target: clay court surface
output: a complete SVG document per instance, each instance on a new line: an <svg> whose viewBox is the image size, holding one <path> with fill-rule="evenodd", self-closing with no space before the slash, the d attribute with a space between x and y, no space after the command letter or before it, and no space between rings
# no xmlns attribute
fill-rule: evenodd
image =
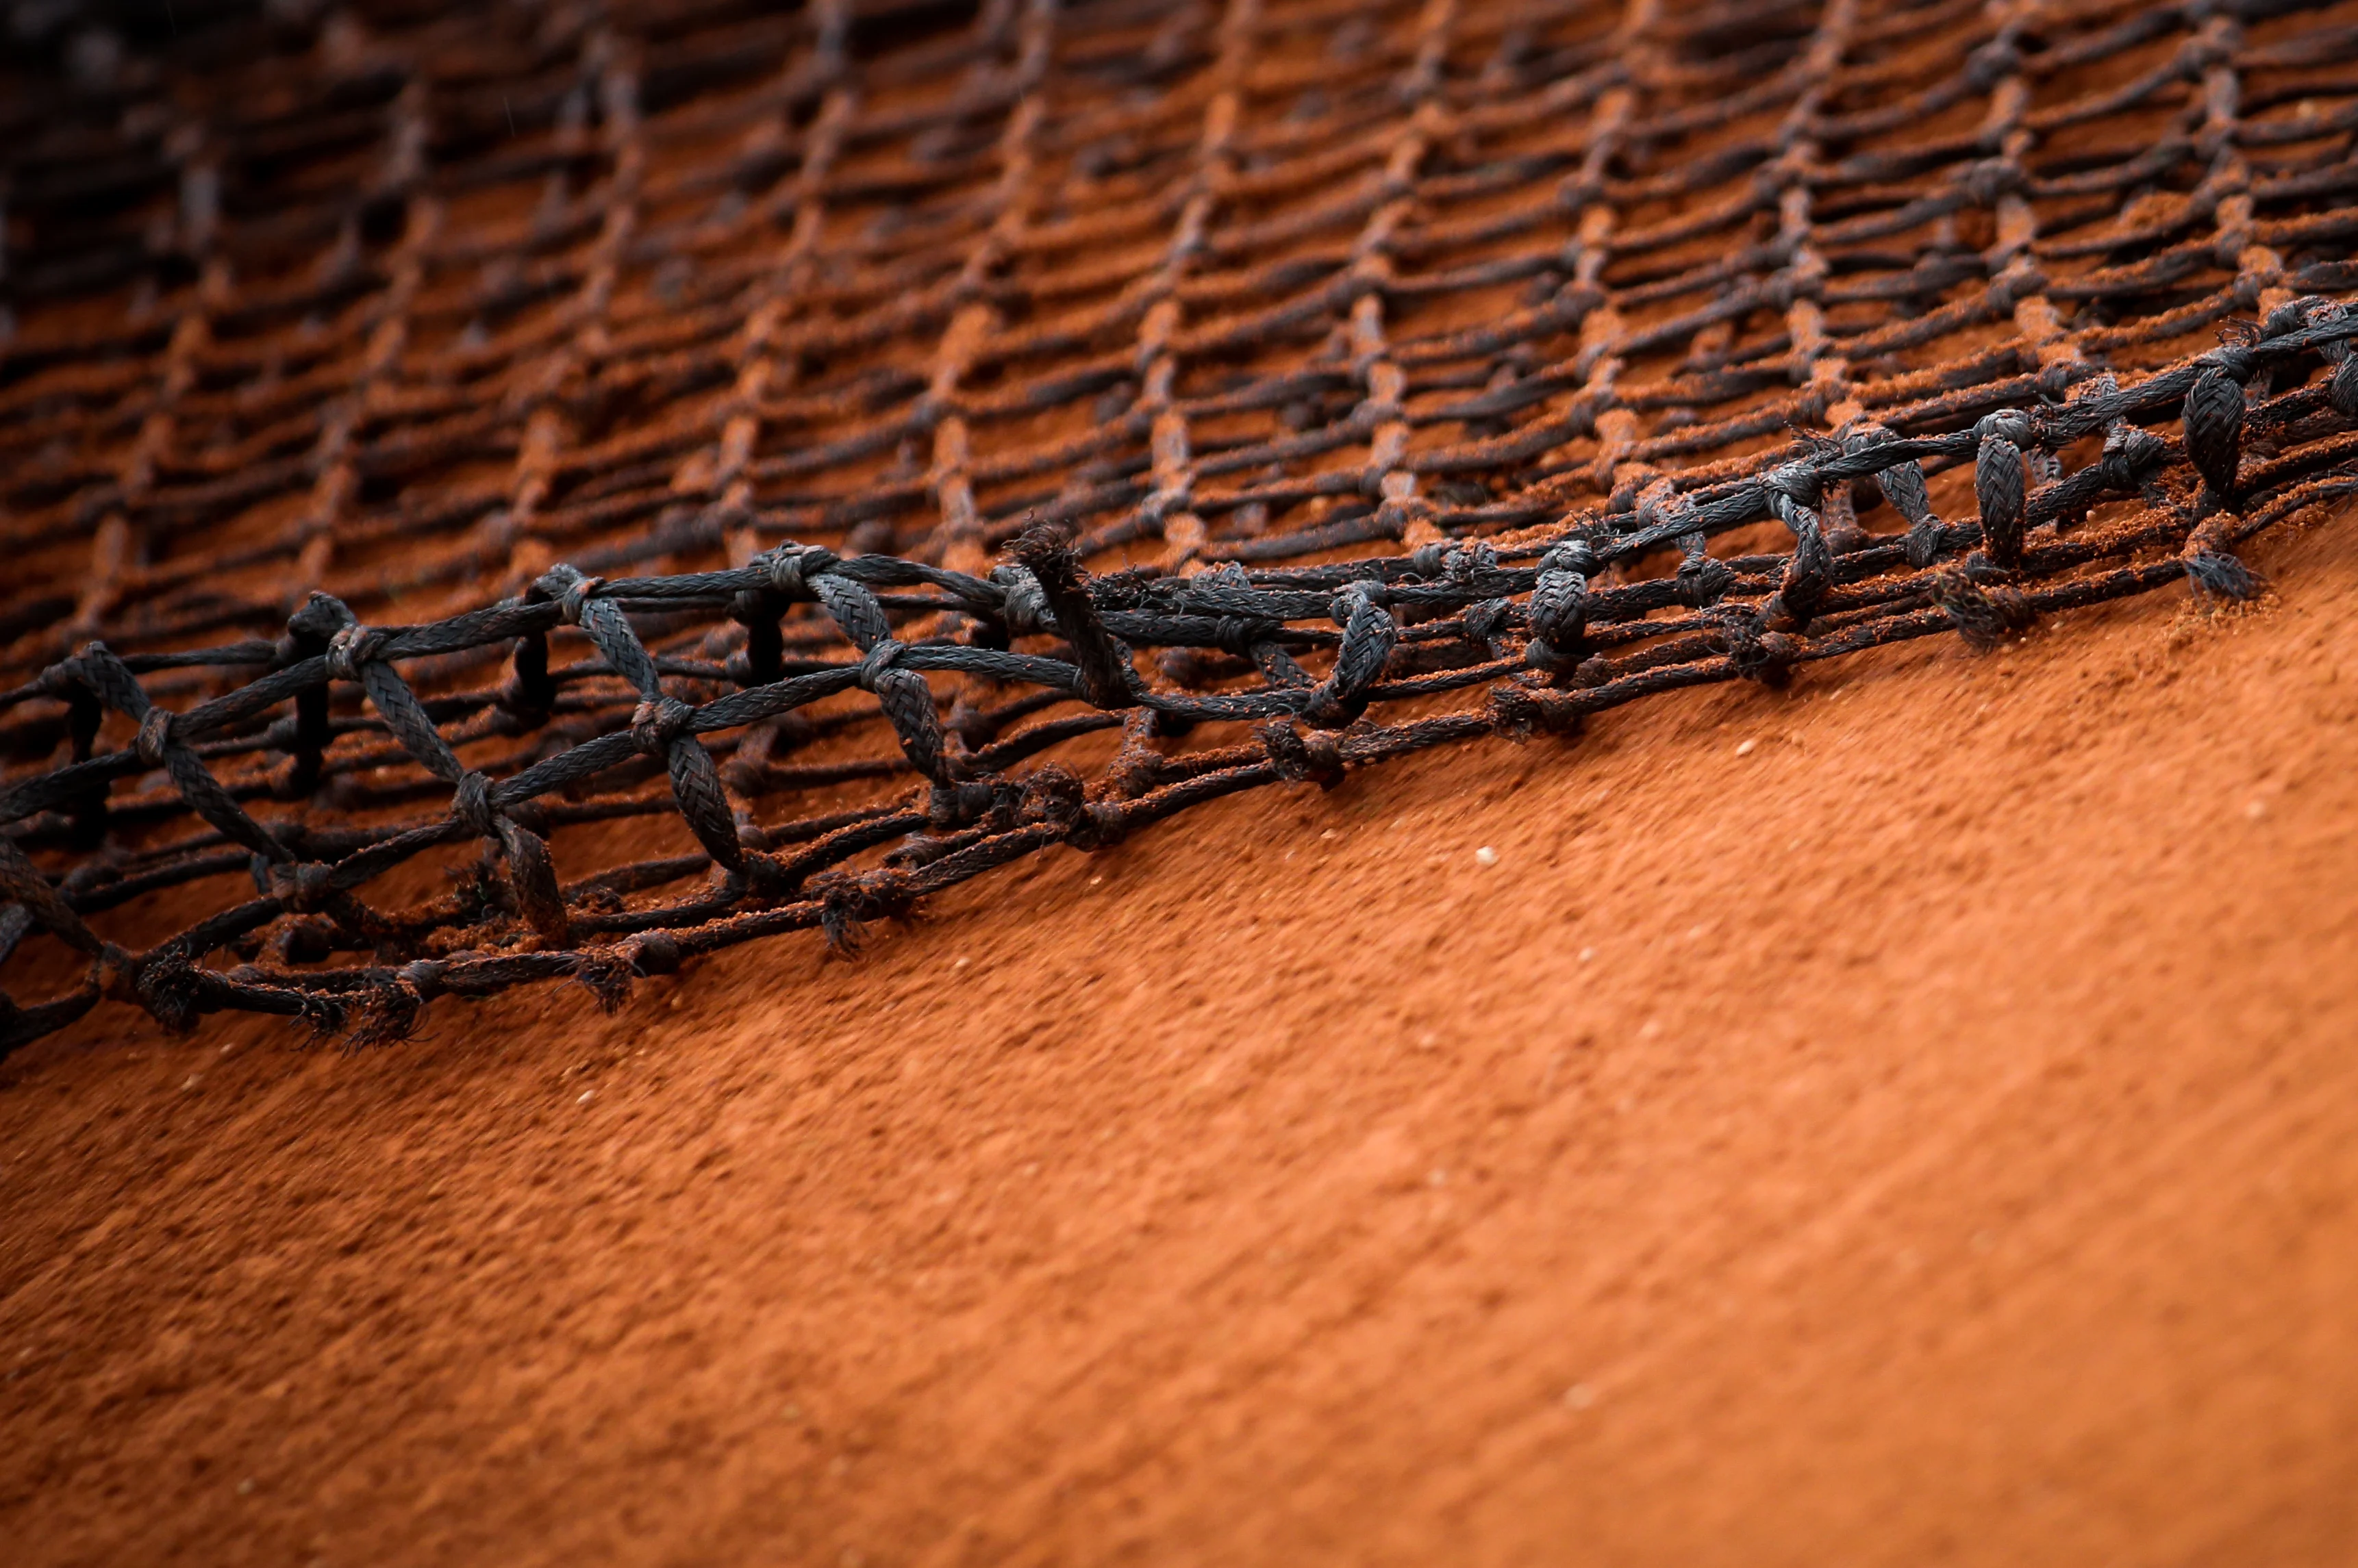
<svg viewBox="0 0 2358 1568"><path fill-rule="evenodd" d="M1096 852L1053 847L871 924L856 960L806 931L693 959L608 1016L571 980L434 1001L416 1038L358 1049L238 1011L172 1036L120 997L0 1061L0 1560L12 1564L2341 1564L2358 1557L2358 514L2346 500L2237 543L2267 590L2243 606L2182 586L2047 617L1985 654L1946 633L1604 712L1577 735L1483 740L1210 801ZM496 492L505 523L366 534L407 502L354 479L346 452L405 434L346 422L265 504L297 520L228 587L269 612L171 630L211 604L197 541L61 524L28 580L173 646L283 628L288 585L327 580L387 625L516 594L566 551L606 550L611 570L688 569L800 536L988 568L1021 524L940 433L843 461L817 501L746 493L715 452L788 463L865 419L808 348L780 351L758 445L725 408L691 410L647 478L622 460L643 430L541 419L429 474L428 502ZM1711 374L1820 334L1760 399L1890 392L1953 348L2110 342L2131 379L2220 341L2206 289L2265 272L2239 321L2347 265L2332 182L2262 205L2286 253L2233 247L2082 317L2025 294L1939 342L1842 370L1810 310L1754 308L1654 350L1647 376ZM614 360L594 265L560 277L587 325L476 342L466 299L515 295L498 242L427 276L406 392L480 359L488 390ZM1336 548L1536 536L1574 504L1601 509L1636 435L1676 436L1657 395L1645 425L1585 430L1567 466L1387 520ZM605 173L452 201L451 232L471 244L535 202L607 269L622 341L662 312L610 222L639 119L609 109ZM1090 566L1279 559L1243 505L1156 537L1128 498L1101 507ZM378 264L431 252L422 90L386 106ZM950 389L1002 328L928 284L877 355ZM1118 342L1167 384L1106 416L1068 398L1056 433L1130 418L1160 486L1197 460L1166 439L1180 350L1117 312ZM578 525L608 478L686 507L772 507L742 538ZM1242 123L1290 158L1328 70L1272 49ZM2013 276L1999 219L1966 210L1933 249L1999 260L1875 305L1900 319ZM801 81L777 212L817 211L841 119ZM925 154L978 189L1019 189L1030 146L987 114ZM152 944L220 907L243 872L176 886L104 920L111 939ZM669 816L567 829L566 872L695 845ZM2039 105L2125 82L2222 17L2192 10L2119 59L2040 80ZM29 1001L81 983L82 957L38 935L8 982ZM1549 351L1447 387L1488 390L1628 328L1531 326ZM1111 185L1039 164L1057 223L1086 227ZM1206 335L1262 298L1244 245L1235 291L1173 319ZM868 222L885 197L833 194L881 255L944 244ZM832 785L757 797L763 822L875 797ZM99 455L127 475L172 445L168 417ZM976 236L1022 234L974 203L969 274L1019 271ZM1957 115L2017 122L2035 97L1981 86ZM1933 492L1952 527L1975 516L1966 458ZM1208 168L1224 147L1190 103L1178 149ZM2180 336L2136 344L2143 319L2184 297ZM1521 279L1463 306L1464 322L1502 320ZM16 681L64 653L18 628ZM1099 769L1116 737L1090 733L1055 756ZM1463 324L1433 304L1395 309L1401 331ZM906 489L904 514L851 514L874 486ZM127 282L62 314L122 317ZM1002 5L990 49L1030 59ZM936 38L926 92L967 56ZM1368 384L1301 427L1352 418ZM1800 551L1768 522L1736 543ZM1774 200L1728 232L1775 233ZM265 538L233 506L221 537Z"/></svg>
<svg viewBox="0 0 2358 1568"><path fill-rule="evenodd" d="M1431 755L1318 790L1250 795L1093 858L1062 849L877 936L856 965L793 941L725 954L607 1020L575 986L437 1008L428 1039L364 1055L300 1047L274 1022L221 1021L192 1044L97 1022L12 1059L0 1101L7 1227L0 1260L0 1509L18 1563L1390 1562L2336 1563L2358 1535L2358 987L2357 526L2340 517L2255 555L2279 588L2259 609L2207 616L2166 595L2055 625L1985 659L1945 642L1877 654L1793 687L1688 693L1562 741Z"/></svg>

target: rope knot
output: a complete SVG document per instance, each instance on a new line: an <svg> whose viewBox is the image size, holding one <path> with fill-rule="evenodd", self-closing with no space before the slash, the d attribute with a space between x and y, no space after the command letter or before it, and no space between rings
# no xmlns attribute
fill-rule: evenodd
<svg viewBox="0 0 2358 1568"><path fill-rule="evenodd" d="M2218 372L2239 385L2248 382L2257 371L2259 361L2250 347L2237 342L2223 345L2205 356Z"/></svg>
<svg viewBox="0 0 2358 1568"><path fill-rule="evenodd" d="M1788 509L1776 503L1779 499L1806 507L1817 507L1822 494L1822 481L1814 467L1807 462L1791 462L1769 470L1761 476L1760 482L1768 492L1772 505L1783 518Z"/></svg>
<svg viewBox="0 0 2358 1568"><path fill-rule="evenodd" d="M1044 591L1034 574L1027 568L1017 565L1001 565L990 570L990 580L1001 587L1003 595L1001 616L1010 634L1017 636L1054 633L1058 630Z"/></svg>
<svg viewBox="0 0 2358 1568"><path fill-rule="evenodd" d="M644 698L633 710L630 732L642 752L658 758L666 755L672 741L691 732L696 710L687 703L666 695Z"/></svg>
<svg viewBox="0 0 2358 1568"><path fill-rule="evenodd" d="M330 672L333 677L349 682L359 682L361 667L373 660L389 638L388 633L354 622L342 626L331 635L325 654Z"/></svg>
<svg viewBox="0 0 2358 1568"><path fill-rule="evenodd" d="M2004 440L2019 449L2027 449L2040 445L2044 424L2028 411L2015 409L2001 409L1985 416L1974 426L1975 436L1984 442L1994 438Z"/></svg>
<svg viewBox="0 0 2358 1568"><path fill-rule="evenodd" d="M2108 430L2099 465L2107 490L2126 493L2137 492L2167 458L2167 445L2161 438L2136 426L2119 420Z"/></svg>
<svg viewBox="0 0 2358 1568"><path fill-rule="evenodd" d="M1673 481L1666 477L1656 481L1640 492L1636 507L1636 515L1640 526L1649 527L1684 522L1696 509L1693 498L1679 491ZM1577 568L1586 573L1595 571L1593 551L1590 556L1591 566Z"/></svg>
<svg viewBox="0 0 2358 1568"><path fill-rule="evenodd" d="M2234 493L2239 477L2241 441L2245 412L2244 395L2237 376L2222 363L2203 370L2186 394L2182 416L2187 453L2213 495L2223 500Z"/></svg>
<svg viewBox="0 0 2358 1568"><path fill-rule="evenodd" d="M642 933L622 946L630 961L638 973L650 976L674 973L678 968L682 957L678 942L671 934L660 930Z"/></svg>
<svg viewBox="0 0 2358 1568"><path fill-rule="evenodd" d="M1511 612L1509 602L1502 598L1478 601L1466 607L1462 616L1466 636L1475 643L1488 646L1506 630Z"/></svg>
<svg viewBox="0 0 2358 1568"><path fill-rule="evenodd" d="M1974 469L1974 489L1985 540L1991 558L2002 566L2013 567L2022 559L2028 486L2022 449L2029 445L2026 422L2002 423L1999 414L1983 419L1976 427L1980 437Z"/></svg>
<svg viewBox="0 0 2358 1568"><path fill-rule="evenodd" d="M1303 717L1321 729L1338 729L1357 719L1368 707L1368 689L1379 679L1398 639L1398 627L1379 596L1381 586L1354 581L1336 593L1329 608L1343 630L1343 638L1330 678L1311 692L1302 710Z"/></svg>
<svg viewBox="0 0 2358 1568"><path fill-rule="evenodd" d="M836 568L839 558L832 552L821 546L787 544L775 546L760 558L767 568L773 590L792 600L804 601L816 597L810 580Z"/></svg>
<svg viewBox="0 0 2358 1568"><path fill-rule="evenodd" d="M1790 639L1782 633L1764 631L1760 615L1747 609L1734 606L1713 613L1712 635L1725 651L1737 675L1772 687L1782 687L1790 676L1790 666L1795 648Z"/></svg>
<svg viewBox="0 0 2358 1568"><path fill-rule="evenodd" d="M168 946L157 950L149 961L139 964L135 984L136 1000L166 1031L183 1035L192 1031L206 1010L205 979L182 954Z"/></svg>
<svg viewBox="0 0 2358 1568"><path fill-rule="evenodd" d="M1331 734L1314 731L1305 735L1285 719L1270 719L1258 727L1256 733L1281 777L1290 783L1315 782L1323 789L1331 789L1342 781L1345 772L1338 741Z"/></svg>
<svg viewBox="0 0 2358 1568"><path fill-rule="evenodd" d="M2299 319L2286 330L2296 330L2299 325L2320 326L2342 322L2350 313L2341 302L2311 297L2293 303L2299 310ZM2345 337L2320 344L2319 351L2330 362L2339 363L2350 355L2350 344Z"/></svg>
<svg viewBox="0 0 2358 1568"><path fill-rule="evenodd" d="M483 773L471 770L462 774L456 784L453 804L453 815L474 837L489 838L499 836L498 815L492 795L492 784Z"/></svg>
<svg viewBox="0 0 2358 1568"><path fill-rule="evenodd" d="M1503 683L1489 689L1489 716L1494 734L1520 744L1541 732L1568 735L1579 732L1583 716L1562 697L1536 693L1518 685Z"/></svg>
<svg viewBox="0 0 2358 1568"><path fill-rule="evenodd" d="M1231 654L1249 657L1253 647L1266 638L1271 628L1268 622L1236 614L1223 614L1213 617L1209 642L1215 646Z"/></svg>
<svg viewBox="0 0 2358 1568"><path fill-rule="evenodd" d="M177 715L160 707L150 707L142 719L135 742L135 752L143 764L150 768L163 766L167 749L171 742L173 727Z"/></svg>
<svg viewBox="0 0 2358 1568"><path fill-rule="evenodd" d="M313 590L308 597L303 606L288 618L286 627L292 635L330 639L341 630L354 623L352 612L341 600L322 591Z"/></svg>
<svg viewBox="0 0 2358 1568"><path fill-rule="evenodd" d="M1357 579L1347 583L1334 592L1328 601L1328 613L1336 625L1348 630L1354 620L1362 617L1370 610L1382 611L1390 601L1390 594L1380 581Z"/></svg>
<svg viewBox="0 0 2358 1568"><path fill-rule="evenodd" d="M858 666L858 676L860 687L868 692L875 692L883 677L894 669L898 661L907 648L907 643L887 637L880 641L867 652Z"/></svg>
<svg viewBox="0 0 2358 1568"><path fill-rule="evenodd" d="M1541 559L1534 589L1525 611L1531 638L1525 650L1526 662L1536 668L1562 675L1576 665L1584 654L1588 577L1597 568L1595 552L1585 540L1573 540L1555 546Z"/></svg>
<svg viewBox="0 0 2358 1568"><path fill-rule="evenodd" d="M395 978L400 983L413 989L422 999L430 1000L440 993L444 977L449 968L448 962L433 959L419 959L407 963L395 971Z"/></svg>
<svg viewBox="0 0 2358 1568"><path fill-rule="evenodd" d="M1861 453L1896 440L1898 437L1888 427L1872 420L1861 418L1847 425L1841 433L1841 449L1845 453Z"/></svg>
<svg viewBox="0 0 2358 1568"><path fill-rule="evenodd" d="M1723 561L1698 553L1693 557L1683 560L1676 571L1675 580L1681 602L1693 609L1702 609L1716 603L1735 583L1736 573Z"/></svg>
<svg viewBox="0 0 2358 1568"><path fill-rule="evenodd" d="M1585 539L1572 539L1558 544L1549 549L1538 564L1540 572L1558 571L1574 573L1585 578L1595 575L1601 566L1591 543Z"/></svg>
<svg viewBox="0 0 2358 1568"><path fill-rule="evenodd" d="M1112 848L1120 844L1128 837L1129 815L1119 803L1099 801L1084 803L1067 826L1066 840L1072 847L1086 851Z"/></svg>
<svg viewBox="0 0 2358 1568"><path fill-rule="evenodd" d="M2002 198L2023 189L2027 182L2027 172L2016 159L2003 157L1979 159L1967 166L1957 178L1957 183L1976 206L1994 209Z"/></svg>
<svg viewBox="0 0 2358 1568"><path fill-rule="evenodd" d="M448 966L438 960L417 960L389 971L376 971L347 1042L355 1050L392 1044L412 1036L421 1020L427 1001L439 992L441 979Z"/></svg>
<svg viewBox="0 0 2358 1568"><path fill-rule="evenodd" d="M1478 582L1483 576L1497 569L1497 551L1487 542L1476 541L1453 550L1444 558L1443 575L1451 584L1470 587Z"/></svg>
<svg viewBox="0 0 2358 1568"><path fill-rule="evenodd" d="M340 890L333 884L331 868L323 861L308 861L296 864L276 863L268 868L268 892L288 910L302 914L315 912L338 896Z"/></svg>
<svg viewBox="0 0 2358 1568"><path fill-rule="evenodd" d="M2223 516L2215 514L2191 532L2181 552L2181 562L2196 595L2238 601L2251 600L2260 591L2261 581L2233 552L2233 542Z"/></svg>
<svg viewBox="0 0 2358 1568"><path fill-rule="evenodd" d="M1966 83L1974 92L1986 93L2006 78L2021 70L2022 57L2011 38L2001 36L1974 49L1968 56L1965 68Z"/></svg>
<svg viewBox="0 0 2358 1568"><path fill-rule="evenodd" d="M1942 611L1969 646L1985 654L1997 647L2008 634L2027 629L2033 618L2028 602L2020 593L2005 588L1987 592L1963 569L1952 569L1931 574L1927 589L1934 605Z"/></svg>
<svg viewBox="0 0 2358 1568"><path fill-rule="evenodd" d="M588 602L605 583L604 578L586 575L569 565L560 564L548 569L535 583L537 590L557 605L562 622L568 625L579 625Z"/></svg>
<svg viewBox="0 0 2358 1568"><path fill-rule="evenodd" d="M2353 354L2350 341L2345 337L2318 344L2318 351L2331 370L2327 384L2328 402L2344 418L2358 418L2358 354ZM2335 324L2350 319L2351 311L2337 301L2312 302L2303 315L2306 322L2311 325Z"/></svg>

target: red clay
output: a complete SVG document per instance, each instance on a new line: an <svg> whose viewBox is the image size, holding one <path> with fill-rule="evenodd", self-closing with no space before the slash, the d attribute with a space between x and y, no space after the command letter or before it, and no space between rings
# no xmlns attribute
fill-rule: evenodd
<svg viewBox="0 0 2358 1568"><path fill-rule="evenodd" d="M2256 611L2208 617L2170 595L2056 624L1992 658L1920 644L1805 676L1790 694L1713 689L1619 713L1578 741L1431 754L1342 786L1227 801L1092 860L1069 851L962 891L850 965L785 940L655 983L611 1022L576 988L437 1008L425 1041L370 1054L298 1049L264 1022L228 1022L192 1044L88 1033L15 1058L0 1092L0 1519L18 1563L1344 1562L2331 1563L2358 1534L2358 524L2344 517L2256 554L2280 591Z"/></svg>

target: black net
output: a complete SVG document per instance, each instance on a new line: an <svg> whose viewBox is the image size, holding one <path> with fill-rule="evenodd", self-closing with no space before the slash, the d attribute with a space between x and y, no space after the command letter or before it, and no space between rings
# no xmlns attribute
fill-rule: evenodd
<svg viewBox="0 0 2358 1568"><path fill-rule="evenodd" d="M0 90L5 213L0 363L0 518L16 562L6 603L0 946L50 994L6 1003L8 1044L56 1030L111 997L178 1028L221 1008L285 1014L366 1040L401 1035L431 999L570 976L611 1005L638 976L752 938L814 928L849 947L864 923L1053 844L1096 848L1217 795L1315 782L1427 747L1564 734L1619 703L1946 633L1987 649L2045 615L2180 583L2209 600L2253 594L2239 542L2358 483L2358 6L2244 3L1551 4L1539 0L769 5L178 0L160 10L17 0Z"/></svg>

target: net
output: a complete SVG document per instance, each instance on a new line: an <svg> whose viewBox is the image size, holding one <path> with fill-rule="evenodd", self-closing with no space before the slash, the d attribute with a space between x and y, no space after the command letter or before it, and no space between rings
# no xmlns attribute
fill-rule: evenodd
<svg viewBox="0 0 2358 1568"><path fill-rule="evenodd" d="M49 993L0 1011L9 1048L116 1000L178 1029L224 1008L287 1015L368 1042L404 1035L431 1000L570 977L612 1006L637 978L752 939L811 929L849 948L866 923L1055 844L1096 849L1216 796L1316 783L1429 747L1565 734L1618 704L1944 633L1987 649L2045 616L2181 583L2207 600L2253 594L2238 544L2358 485L2358 268L2345 255L2358 222L2358 6L2238 3L1365 3L626 4L177 2L168 17L27 0L11 12L0 349L0 523L16 560L0 662L0 953Z"/></svg>

